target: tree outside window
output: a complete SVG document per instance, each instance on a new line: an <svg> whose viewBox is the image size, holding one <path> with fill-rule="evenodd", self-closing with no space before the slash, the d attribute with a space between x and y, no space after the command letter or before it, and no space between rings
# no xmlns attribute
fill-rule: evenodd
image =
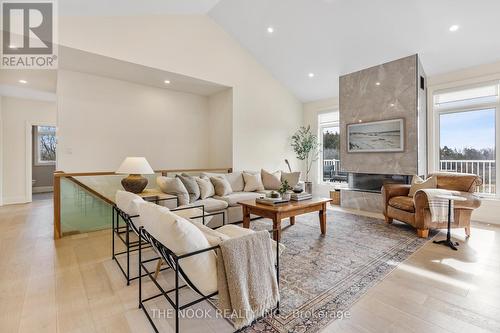
<svg viewBox="0 0 500 333"><path fill-rule="evenodd" d="M37 164L54 164L56 160L56 131L55 127L51 126L36 126L37 156Z"/></svg>

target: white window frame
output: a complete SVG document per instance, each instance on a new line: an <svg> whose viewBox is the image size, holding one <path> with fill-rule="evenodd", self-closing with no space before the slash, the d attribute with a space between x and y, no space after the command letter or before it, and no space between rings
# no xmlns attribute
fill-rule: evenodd
<svg viewBox="0 0 500 333"><path fill-rule="evenodd" d="M56 126L35 125L36 129L35 138L35 145L34 149L35 155L34 165L37 166L43 166L56 165L56 160L52 161L41 161L40 158L40 148L39 141L40 135L49 134L54 134L55 136L55 132L49 131L44 131L40 132L39 129L41 127L54 127Z"/></svg>
<svg viewBox="0 0 500 333"><path fill-rule="evenodd" d="M321 149L320 155L318 161L319 161L318 166L318 184L331 184L331 182L325 182L323 179L323 166L324 164L323 159L323 130L326 128L335 126L339 128L339 134L340 132L340 120L336 121L327 122L321 123L320 120L321 115L331 113L337 113L340 111L337 109L330 110L318 113L317 117L318 125L318 139Z"/></svg>
<svg viewBox="0 0 500 333"><path fill-rule="evenodd" d="M492 81L487 81L464 85L460 85L446 89L433 90L430 99L431 110L433 110L434 134L434 138L433 143L434 147L433 152L433 171L440 171L440 149L441 145L440 140L441 136L440 129L440 115L474 111L478 111L488 109L495 109L495 150L496 180L496 195L481 194L481 196L498 199L500 199L500 192L498 186L500 182L498 178L500 174L500 94L496 101L494 102L476 104L472 103L470 106L456 107L450 107L441 109L435 105L434 101L435 95L448 92L453 92L481 86L492 85L497 85L497 92L500 92L500 80L496 80Z"/></svg>

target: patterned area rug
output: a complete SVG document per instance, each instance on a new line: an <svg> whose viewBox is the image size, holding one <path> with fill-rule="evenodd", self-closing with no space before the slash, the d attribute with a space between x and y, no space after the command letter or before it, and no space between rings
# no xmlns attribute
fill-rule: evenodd
<svg viewBox="0 0 500 333"><path fill-rule="evenodd" d="M327 233L325 237L321 237L317 213L297 217L295 225L285 228L282 233L282 242L287 247L280 260L280 291L281 295L280 314L266 317L245 330L245 332L316 332L345 313L368 289L380 281L399 264L426 243L428 239L417 238L415 229L404 224L397 223L388 225L382 220L329 210L328 215ZM252 221L251 226L254 230L272 229L272 223L268 219ZM287 226L287 220L282 224ZM430 239L437 233L432 233Z"/></svg>

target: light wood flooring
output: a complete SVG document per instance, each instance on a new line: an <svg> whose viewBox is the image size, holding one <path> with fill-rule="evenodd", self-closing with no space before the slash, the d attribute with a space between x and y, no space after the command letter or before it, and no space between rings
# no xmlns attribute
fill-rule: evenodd
<svg viewBox="0 0 500 333"><path fill-rule="evenodd" d="M0 207L0 332L153 332L142 311L137 308L137 280L127 287L115 263L111 261L111 231L108 230L73 236L54 242L52 238L52 201L42 200L29 204ZM429 243L398 267L350 309L350 318L336 321L323 330L327 332L500 332L500 227L474 223L470 240L465 240L463 230L454 230L454 238L460 242L459 252L455 252L445 247ZM183 332L231 332L231 326L222 319L181 321ZM167 319L161 323L163 332L173 332ZM154 291L151 285L145 285L145 292ZM334 231L334 226L329 226L330 233ZM201 304L201 308L210 306Z"/></svg>

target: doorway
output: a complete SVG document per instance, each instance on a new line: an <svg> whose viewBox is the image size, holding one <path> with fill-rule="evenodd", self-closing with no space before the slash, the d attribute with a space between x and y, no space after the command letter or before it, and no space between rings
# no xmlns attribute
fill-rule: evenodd
<svg viewBox="0 0 500 333"><path fill-rule="evenodd" d="M50 197L50 193L53 192L53 175L56 165L56 126L38 125L33 125L31 129L32 137L31 143L32 148L31 155L32 159L31 168L31 178L32 200L42 200Z"/></svg>

